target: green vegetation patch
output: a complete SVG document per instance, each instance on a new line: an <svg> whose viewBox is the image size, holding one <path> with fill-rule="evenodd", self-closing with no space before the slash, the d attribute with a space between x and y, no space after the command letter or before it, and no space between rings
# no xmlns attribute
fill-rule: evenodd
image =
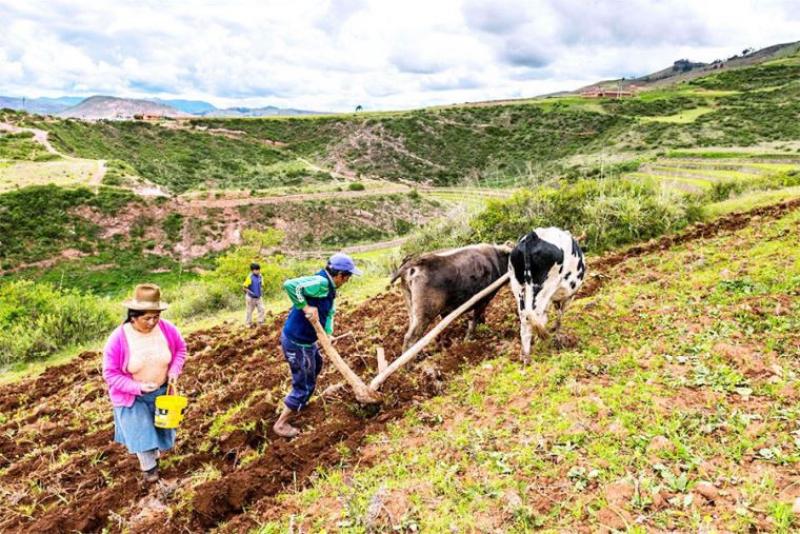
<svg viewBox="0 0 800 534"><path fill-rule="evenodd" d="M47 152L43 146L34 140L34 136L32 132L25 131L17 133L11 133L0 130L0 160L25 161L48 161L59 159L59 156Z"/></svg>
<svg viewBox="0 0 800 534"><path fill-rule="evenodd" d="M705 103L705 99L683 95L674 96L654 99L643 99L638 97L615 99L602 99L601 102L603 107L610 113L632 116L658 117L675 115L683 111L695 109L701 106Z"/></svg>
<svg viewBox="0 0 800 534"><path fill-rule="evenodd" d="M721 71L715 74L690 81L691 85L708 89L750 91L757 89L776 87L795 82L800 79L800 65L783 63L779 64L761 65L752 67L725 71Z"/></svg>
<svg viewBox="0 0 800 534"><path fill-rule="evenodd" d="M119 319L117 306L83 294L75 290L59 290L49 284L35 284L30 281L21 280L0 285L0 367L33 359L41 359L67 346L94 339L110 330Z"/></svg>
<svg viewBox="0 0 800 534"><path fill-rule="evenodd" d="M67 189L52 185L27 187L0 195L0 256L3 268L8 269L20 263L28 263L51 257L69 247L88 254L95 250L101 229L90 220L76 214L74 209L87 205L105 213L114 213L137 198L128 191L102 187L97 194L85 188Z"/></svg>
<svg viewBox="0 0 800 534"><path fill-rule="evenodd" d="M70 120L42 123L38 126L49 130L51 140L60 150L82 157L123 161L144 178L178 193L197 188L263 188L273 183L273 176L263 169L271 164L294 158L279 149L258 142L238 139L196 131L166 128L141 122L105 121L91 123Z"/></svg>
<svg viewBox="0 0 800 534"><path fill-rule="evenodd" d="M580 243L594 253L635 241L644 240L679 229L701 216L697 203L692 197L662 188L658 181L635 178L582 179L574 183L545 186L530 190L521 190L506 199L490 199L485 209L467 220L454 218L427 227L404 246L404 252L411 253L457 246L477 242L495 242L514 241L537 227L557 226L569 230L575 235L586 234Z"/></svg>

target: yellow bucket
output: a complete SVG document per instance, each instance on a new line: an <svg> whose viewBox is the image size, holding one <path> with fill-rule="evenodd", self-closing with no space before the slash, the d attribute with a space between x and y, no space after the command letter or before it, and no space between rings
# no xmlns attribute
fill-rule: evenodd
<svg viewBox="0 0 800 534"><path fill-rule="evenodd" d="M168 386L167 395L162 395L155 398L155 418L154 423L156 427L166 429L173 429L178 427L183 418L182 411L188 404L188 399L177 394L173 385Z"/></svg>

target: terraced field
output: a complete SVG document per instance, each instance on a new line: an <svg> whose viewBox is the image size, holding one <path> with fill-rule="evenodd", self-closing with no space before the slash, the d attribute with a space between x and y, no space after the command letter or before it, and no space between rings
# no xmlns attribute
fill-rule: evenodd
<svg viewBox="0 0 800 534"><path fill-rule="evenodd" d="M485 207L487 201L491 199L499 199L508 198L515 191L511 189L450 188L449 188L436 188L425 191L425 196L438 200L464 206L469 210L477 210Z"/></svg>
<svg viewBox="0 0 800 534"><path fill-rule="evenodd" d="M638 171L627 175L644 179L651 178L685 192L703 194L726 184L740 192L745 190L776 189L796 185L796 181L800 182L800 155L784 154L755 154L747 152L703 153L680 152L673 155L658 158L641 166Z"/></svg>

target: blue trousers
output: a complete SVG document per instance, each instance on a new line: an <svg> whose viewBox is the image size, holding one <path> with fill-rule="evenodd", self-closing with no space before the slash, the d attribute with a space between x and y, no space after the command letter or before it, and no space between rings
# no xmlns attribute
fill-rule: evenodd
<svg viewBox="0 0 800 534"><path fill-rule="evenodd" d="M286 360L289 365L292 376L292 389L284 400L285 405L293 411L297 411L301 409L307 404L315 389L317 378L323 367L323 361L317 345L306 347L296 344L285 336L281 336L281 346Z"/></svg>

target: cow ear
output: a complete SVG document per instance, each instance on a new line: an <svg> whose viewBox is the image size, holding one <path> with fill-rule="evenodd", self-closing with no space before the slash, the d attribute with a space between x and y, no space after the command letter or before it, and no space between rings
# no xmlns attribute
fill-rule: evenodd
<svg viewBox="0 0 800 534"><path fill-rule="evenodd" d="M516 245L516 243L515 242L511 240L508 240L503 243L503 246L507 247L509 249L513 249Z"/></svg>

